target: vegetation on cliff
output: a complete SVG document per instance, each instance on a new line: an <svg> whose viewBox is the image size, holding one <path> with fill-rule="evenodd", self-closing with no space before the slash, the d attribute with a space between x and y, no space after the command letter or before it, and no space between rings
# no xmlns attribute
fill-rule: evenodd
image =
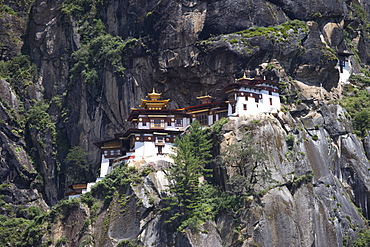
<svg viewBox="0 0 370 247"><path fill-rule="evenodd" d="M370 94L367 89L370 85L370 80L365 73L364 75L354 75L350 77L350 84L346 86L343 95L343 99L340 103L348 112L352 118L353 125L354 129L354 133L361 137L367 136L367 131L370 130Z"/></svg>
<svg viewBox="0 0 370 247"><path fill-rule="evenodd" d="M0 243L0 247L11 246L41 246L42 243L41 238L45 229L44 221L46 214L42 212L39 206L33 205L32 206L22 205L17 206L11 203L4 201L5 194L8 194L7 187L12 187L7 183L2 183L0 186L0 237L2 240Z"/></svg>
<svg viewBox="0 0 370 247"><path fill-rule="evenodd" d="M102 73L106 70L112 70L119 76L123 76L126 69L126 56L125 52L130 44L137 42L137 39L131 38L124 40L119 36L115 36L107 32L98 10L105 7L105 1L86 0L86 1L77 2L73 1L65 1L62 6L62 12L68 15L72 20L76 20L79 26L78 31L81 37L81 43L77 50L72 53L72 58L71 79L71 85L77 80L81 79L91 85L101 82Z"/></svg>
<svg viewBox="0 0 370 247"><path fill-rule="evenodd" d="M231 208L238 208L239 198L229 195L218 187L203 180L210 176L209 170L205 168L207 164L211 162L212 156L210 152L213 144L210 138L211 133L206 129L203 129L198 121L194 121L190 126L187 132L182 137L175 140L176 154L172 156L174 162L167 171L169 171L168 178L170 182L169 189L171 196L166 199L168 206L165 210L170 210L170 217L169 222L176 222L179 232L188 227L193 230L199 229L200 225L208 220L213 220L216 215L222 211L231 210ZM214 125L222 125L225 121L221 120ZM212 128L217 130L217 127Z"/></svg>
<svg viewBox="0 0 370 247"><path fill-rule="evenodd" d="M71 245L96 243L102 246L111 238L110 244L121 238L113 226L132 223L129 230L138 229L140 224L155 225L164 217L171 222L157 228L175 226L180 230L198 228L202 223L244 206L242 215L231 217L241 225L225 224L241 238L236 240L219 223L217 231L226 243L286 246L293 243L309 246L316 244L341 246L337 239L348 236L347 245L363 246L369 243L368 231L360 230L357 241L353 238L360 227L366 227L349 201L355 203L368 217L368 161L364 154L365 142L350 133L350 128L334 129L351 117L356 136L365 137L370 129L369 72L363 69L370 65L368 1L317 0L314 5L307 1L130 1L85 0L44 1L0 1L0 77L12 86L0 91L0 187L0 230L1 246ZM79 147L127 127L121 120L136 98L153 85L159 87L179 105L192 103L188 96L206 92L222 97L218 90L236 76L258 69L262 76L269 75L262 64L268 64L286 83L284 87L291 105L284 105L284 112L277 116L279 124L273 124L275 132L284 131L281 136L266 136L262 139L278 152L263 157L252 140L253 136L244 136L232 143L220 155L216 143L221 141L208 133L197 132L203 139L201 149L196 151L191 131L176 143L180 149L178 167L173 166L169 179L179 182L168 187L172 197L167 205L161 205L161 192L147 190L150 174L167 170L147 168L138 170L121 165L79 200L62 200L46 214L39 201L46 200L51 206L64 196L65 174L74 182L88 181L87 171L92 174L100 154L94 150L83 150ZM353 75L343 94L338 86L337 53L349 50L353 53L353 72L363 72L363 75ZM349 112L331 119L321 112L328 99L344 99L330 102L341 104ZM257 169L266 165L272 171L278 185L254 191L257 180L270 180L270 171ZM224 172L229 178L218 177L225 188L215 186L205 167ZM123 240L118 245L135 245L140 233L133 231L128 240ZM299 89L298 82L309 88L309 92ZM66 236L53 238L53 230ZM262 133L270 125L266 124L257 131ZM209 140L216 144L209 150ZM275 244L283 239L289 244ZM292 212L305 216L298 219ZM202 158L193 152L208 156ZM127 221L117 223L121 217ZM169 211L159 210L169 206ZM43 194L43 200L36 190ZM198 181L204 176L205 182Z"/></svg>

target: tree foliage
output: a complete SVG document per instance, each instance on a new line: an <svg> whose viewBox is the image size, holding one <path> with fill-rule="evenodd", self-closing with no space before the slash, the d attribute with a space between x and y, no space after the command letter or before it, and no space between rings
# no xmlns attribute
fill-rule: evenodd
<svg viewBox="0 0 370 247"><path fill-rule="evenodd" d="M18 95L22 95L27 93L26 89L30 84L31 86L35 80L36 82L37 76L37 70L36 65L31 62L29 56L21 54L7 61L0 61L0 77L8 81L15 90Z"/></svg>
<svg viewBox="0 0 370 247"><path fill-rule="evenodd" d="M200 199L199 187L200 183L199 180L203 174L205 164L209 162L211 157L210 150L212 143L207 137L206 133L202 128L199 122L196 121L191 124L189 131L180 138L175 139L176 155L172 156L174 163L170 166L168 178L172 182L169 186L169 191L174 195L170 198L172 206L177 205L178 212L170 220L176 220L179 216L182 220L191 218L194 211L199 206L198 202Z"/></svg>
<svg viewBox="0 0 370 247"><path fill-rule="evenodd" d="M79 146L73 146L69 151L64 161L66 162L67 167L66 171L69 182L73 183L78 182L89 182L90 176L89 166L87 160L86 155L88 154Z"/></svg>
<svg viewBox="0 0 370 247"><path fill-rule="evenodd" d="M250 194L253 190L253 185L257 182L257 178L261 179L265 179L269 177L269 171L261 169L257 170L257 167L263 163L266 158L265 154L258 149L255 143L249 134L244 134L240 140L236 140L233 144L227 146L218 158L222 165L235 168L237 173L231 176L228 182L229 186L229 192L234 195L240 196L244 196Z"/></svg>
<svg viewBox="0 0 370 247"><path fill-rule="evenodd" d="M3 241L0 241L0 247L4 246L40 246L42 240L42 236L45 230L45 214L41 212L40 208L36 206L31 206L27 208L23 208L22 206L17 206L6 203L0 196L0 208L2 209L2 213L0 216L0 239ZM0 188L0 195L3 191L3 188Z"/></svg>
<svg viewBox="0 0 370 247"><path fill-rule="evenodd" d="M201 127L200 123L195 121L183 136L175 140L176 154L172 156L174 162L169 169L169 173L168 177L170 181L169 190L172 194L167 200L169 206L167 209L172 213L172 217L168 221L177 223L178 229L180 231L186 228L194 229L198 229L201 224L208 220L214 219L217 214L222 211L237 210L239 203L239 198L233 195L228 194L220 188L213 185L202 179L208 171L204 167L212 161L212 156L210 151L213 145L211 136L217 135L216 131L220 131L225 121L222 121L216 124L216 128L212 127L207 129Z"/></svg>
<svg viewBox="0 0 370 247"><path fill-rule="evenodd" d="M79 26L78 32L79 32L81 39L81 44L79 48L72 53L72 59L73 66L71 69L71 79L73 80L77 78L82 79L92 85L98 83L104 70L112 70L117 76L123 76L126 64L126 52L129 45L137 41L137 39L131 38L124 40L118 36L114 36L108 33L99 13L100 10L105 7L107 0L80 0L76 1L72 0L65 0L62 5L62 12L74 19Z"/></svg>
<svg viewBox="0 0 370 247"><path fill-rule="evenodd" d="M361 229L358 234L357 237L352 244L352 246L357 247L366 247L370 246L370 230L363 228L365 229Z"/></svg>
<svg viewBox="0 0 370 247"><path fill-rule="evenodd" d="M355 86L351 85L346 87L346 91L344 94L343 100L340 102L341 106L345 108L348 112L352 118L353 125L354 129L354 133L361 137L365 136L366 130L370 130L370 95L365 89L361 89ZM359 83L364 86L365 85L358 81L357 83Z"/></svg>

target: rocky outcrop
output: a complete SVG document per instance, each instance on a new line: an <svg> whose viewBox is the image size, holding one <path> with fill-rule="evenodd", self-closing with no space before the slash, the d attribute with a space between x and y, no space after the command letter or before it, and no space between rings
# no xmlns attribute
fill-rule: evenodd
<svg viewBox="0 0 370 247"><path fill-rule="evenodd" d="M90 229L84 236L93 236L92 243L99 245L114 246L118 243L136 243L146 246L300 246L342 246L343 240L350 242L356 235L358 229L365 227L368 210L368 168L370 164L364 155L364 151L357 137L346 133L328 132L323 123L329 115L323 115L314 119L323 118L319 127L310 128L300 122L304 118L293 118L287 114L278 119L272 116L262 116L251 119L237 119L226 124L223 128L224 137L220 147L224 147L243 138L246 131L252 133L255 147L266 156L254 172L265 169L271 173L271 179L258 177L254 186L255 194L247 198L244 206L236 213L227 212L217 215L215 221L206 222L198 231L187 230L183 233L177 232L171 223L167 222L169 212L160 210L164 205L162 199L169 195L166 190L168 182L165 175L166 165L162 162L141 163L136 165L139 171L149 166L156 170L143 177L141 183L122 188L116 187L121 193L115 195L109 204L100 204L100 208L93 211L97 213L95 220L83 229ZM286 139L287 133L281 124L280 119L289 119L299 127L293 132L295 138L292 146L288 146ZM74 233L70 242L77 245L82 239L80 234ZM234 167L227 167L227 176L231 176L237 172ZM79 220L75 225L77 229L82 226ZM65 222L75 219L74 213ZM62 234L68 234L68 230L62 230ZM362 216L354 205L361 209Z"/></svg>
<svg viewBox="0 0 370 247"><path fill-rule="evenodd" d="M319 246L331 245L336 246L342 246L342 239L352 237L355 230L352 226L357 224L361 228L365 223L362 217L354 207L350 199L351 195L346 193L359 189L359 194L365 190L367 186L356 184L349 185L345 180L350 179L351 176L338 173L347 166L355 167L345 162L341 141L333 142L334 135L327 132L322 124L313 129L299 129L294 133L295 139L294 146L290 151L285 140L286 133L281 127L279 122L270 118L265 118L259 127L253 130L253 138L259 141L263 152L269 157L265 165L272 173L272 177L276 182L262 198L261 204L252 202L244 217L244 230L249 244L259 244L263 246ZM365 169L369 164L367 159L363 159L363 148L358 146L347 153L354 157L353 163L361 164ZM363 171L353 174L355 180L367 181L361 174L369 172ZM245 126L247 123L239 122L236 126ZM366 199L358 197L358 200L366 203ZM266 184L261 184L261 188L266 188ZM355 204L360 207L360 202ZM312 179L309 177L312 172ZM323 116L325 121L327 116ZM347 135L344 133L342 138ZM338 150L337 145L341 146Z"/></svg>
<svg viewBox="0 0 370 247"><path fill-rule="evenodd" d="M123 131L129 127L125 120L130 110L154 87L172 100L169 107L174 108L196 104L196 96L209 94L221 100L226 96L220 89L245 73L252 77L280 78L282 99L284 107L277 117L263 117L256 119L241 119L224 127L225 143L242 137L239 128L251 131L260 148L268 157L262 168L270 170L273 181L258 181L255 186L260 196L250 197L240 215L219 215L215 221L206 223L201 232L186 231L184 235L177 233L161 213L155 211L161 200L166 181L161 170L143 178L144 182L139 186L133 186L120 194L133 198L127 201L127 212L123 212L118 196L109 207L101 203L97 212L78 204L73 207L74 213L52 226L59 235L52 237L53 244L65 242L60 236L69 236L71 247L89 241L99 245L115 246L121 241L131 241L149 246L175 246L256 246L341 246L343 239L351 239L365 223L352 203L361 209L365 218L369 220L368 197L368 169L369 141L366 137L363 142L355 136L348 114L340 106L327 103L332 99L340 99L342 87L338 82L337 54L346 51L354 53L353 66L355 71L359 71L359 60L366 65L370 60L367 32L369 1L320 0L314 1L265 0L151 1L93 1L83 8L82 14L69 14L65 4L72 1L55 1L35 0L29 11L29 2L3 1L18 13L2 8L0 22L1 62L10 60L21 52L30 56L38 69L38 79L29 77L26 82L15 78L0 81L0 178L5 202L15 205L44 205L40 192L49 205L53 205L64 196L67 169L65 159L69 149L74 146L81 146L86 151L91 173L97 172L101 155L92 143ZM86 26L100 28L103 35L111 35L121 42L130 41L119 53L121 69L119 74L109 62L96 63L96 82L85 80L82 74L71 76L78 59L75 53L94 38L94 32L83 33ZM50 117L49 128L38 129L22 115L42 103L44 112ZM226 188L225 175L218 172L220 183ZM95 214L97 218L88 223L80 222ZM227 169L227 176L236 172L231 169ZM285 138L288 134L291 141L288 146Z"/></svg>
<svg viewBox="0 0 370 247"><path fill-rule="evenodd" d="M89 151L88 159L93 172L97 169L100 157L92 142L107 138L118 132L124 131L128 126L124 121L132 107L154 87L165 96L172 99L170 107L180 107L197 103L195 96L208 93L222 100L226 95L219 89L245 72L258 70L257 75L274 67L281 78L287 81L292 77L311 86L322 86L329 91L337 87L338 78L337 61L335 51L346 42L342 40L334 40L334 31L342 33L350 6L343 1L336 5L321 1L312 6L306 3L295 3L288 1L248 1L242 2L232 1L149 1L143 5L133 1L124 2L114 1L99 7L99 14L88 8L83 11L89 11L104 23L107 32L124 40L134 38L138 40L121 55L125 57L125 71L123 76L116 73L109 68L100 69L98 83L92 84L77 77L71 78L70 70L74 65L73 52L81 48L83 38L81 34L80 15L72 16L63 11L59 2L50 2L37 0L31 10L28 37L32 60L38 65L40 73L39 85L43 92L42 97L51 102L51 106L48 111L57 127L61 141L68 144L62 148L58 145L55 159L45 161L46 155L40 153L41 160L48 164L49 169L56 169L57 163L61 163L61 171L65 169L63 160L69 148L78 145ZM293 19L307 21L307 25L280 25ZM263 31L248 29L256 26L277 26ZM337 24L338 28L330 27L326 23ZM58 97L61 107L54 103ZM267 64L262 70L261 64Z"/></svg>
<svg viewBox="0 0 370 247"><path fill-rule="evenodd" d="M2 196L1 199L15 209L35 205L46 208L46 204L43 201L38 189L41 191L42 185L42 179L32 164L26 151L26 143L19 131L19 125L18 121L20 121L19 102L15 94L8 83L2 79L0 79L0 90L5 93L0 95L0 177L1 185L0 192ZM1 208L2 214L7 214L6 208Z"/></svg>
<svg viewBox="0 0 370 247"><path fill-rule="evenodd" d="M2 41L0 48L0 59L6 61L20 54L20 51L23 44L21 37L25 32L26 24L24 20L15 15L10 9L8 13L1 13L0 28L0 38Z"/></svg>

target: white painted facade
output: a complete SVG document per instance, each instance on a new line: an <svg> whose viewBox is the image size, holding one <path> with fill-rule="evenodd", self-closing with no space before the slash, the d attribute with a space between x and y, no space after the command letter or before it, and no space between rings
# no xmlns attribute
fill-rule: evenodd
<svg viewBox="0 0 370 247"><path fill-rule="evenodd" d="M109 159L106 158L104 154L102 155L101 164L100 173L100 177L104 177L108 174L109 174L112 168L109 165Z"/></svg>
<svg viewBox="0 0 370 247"><path fill-rule="evenodd" d="M281 108L279 93L261 89L245 87L243 85L236 94L236 92L230 97L234 97L235 107L230 104L228 106L228 117L249 116L254 116L263 113L276 113ZM270 87L274 89L278 89L277 87L269 85L262 84L262 86Z"/></svg>
<svg viewBox="0 0 370 247"><path fill-rule="evenodd" d="M139 160L144 159L148 157L167 155L173 152L172 148L174 147L173 143L166 143L164 139L162 149L162 154L158 154L158 146L155 144L159 141L156 139L152 141L149 141L135 142L135 146L132 152L127 152L126 155L116 159L117 160L122 159L122 158L126 160ZM162 139L161 142L162 144Z"/></svg>
<svg viewBox="0 0 370 247"><path fill-rule="evenodd" d="M346 55L343 60L339 60L338 62L339 78L339 82L344 84L348 84L349 83L349 79L352 73L352 64L350 59Z"/></svg>
<svg viewBox="0 0 370 247"><path fill-rule="evenodd" d="M143 120L148 116L144 115L139 115L139 119L137 127L139 129L144 129L142 130L149 129L155 129L155 128L174 131L181 131L185 128L190 124L190 119L185 117L181 118L175 118L175 116L173 115L169 115L165 117L171 119L170 123L163 120L165 119L158 119L156 122L156 119L151 119L149 123Z"/></svg>

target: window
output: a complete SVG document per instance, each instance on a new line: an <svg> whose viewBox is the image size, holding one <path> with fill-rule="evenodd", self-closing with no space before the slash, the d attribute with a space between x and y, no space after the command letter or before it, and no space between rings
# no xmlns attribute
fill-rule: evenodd
<svg viewBox="0 0 370 247"><path fill-rule="evenodd" d="M272 104L272 98L269 98L270 104L271 106Z"/></svg>
<svg viewBox="0 0 370 247"><path fill-rule="evenodd" d="M272 91L269 91L269 95L272 95Z"/></svg>
<svg viewBox="0 0 370 247"><path fill-rule="evenodd" d="M104 155L107 157L112 157L119 156L121 155L121 151L118 149L113 149L109 150L105 150L104 152Z"/></svg>
<svg viewBox="0 0 370 247"><path fill-rule="evenodd" d="M217 115L219 115L219 119L226 117L227 117L227 112L222 112Z"/></svg>
<svg viewBox="0 0 370 247"><path fill-rule="evenodd" d="M202 125L208 125L208 114L200 114L202 115L197 115L196 118L200 123Z"/></svg>
<svg viewBox="0 0 370 247"><path fill-rule="evenodd" d="M171 126L171 121L168 121L167 124L167 126Z"/></svg>
<svg viewBox="0 0 370 247"><path fill-rule="evenodd" d="M162 119L152 119L151 122L151 126L149 127L154 128L164 128L164 120Z"/></svg>
<svg viewBox="0 0 370 247"><path fill-rule="evenodd" d="M259 99L257 95L256 94L255 101L257 104L259 101Z"/></svg>
<svg viewBox="0 0 370 247"><path fill-rule="evenodd" d="M339 60L340 73L343 73L343 69L345 66L345 61L341 60Z"/></svg>
<svg viewBox="0 0 370 247"><path fill-rule="evenodd" d="M146 121L144 120L143 119L142 126L146 126Z"/></svg>
<svg viewBox="0 0 370 247"><path fill-rule="evenodd" d="M176 119L175 122L175 127L183 127L183 124L182 119Z"/></svg>
<svg viewBox="0 0 370 247"><path fill-rule="evenodd" d="M243 104L243 110L247 110L247 104Z"/></svg>
<svg viewBox="0 0 370 247"><path fill-rule="evenodd" d="M232 107L232 114L236 112L236 108L235 105L230 106Z"/></svg>
<svg viewBox="0 0 370 247"><path fill-rule="evenodd" d="M156 137L156 145L163 146L165 145L165 138L163 137Z"/></svg>

